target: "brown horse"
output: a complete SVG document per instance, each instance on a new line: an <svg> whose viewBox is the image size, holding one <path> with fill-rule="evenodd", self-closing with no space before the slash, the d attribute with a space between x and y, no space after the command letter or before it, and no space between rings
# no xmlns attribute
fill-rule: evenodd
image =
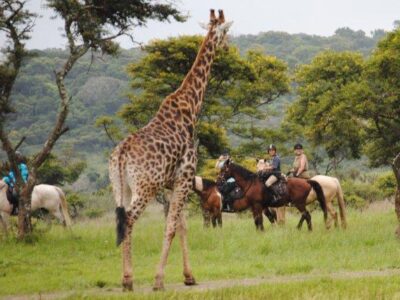
<svg viewBox="0 0 400 300"><path fill-rule="evenodd" d="M209 226L210 218L214 228L218 225L222 228L222 196L218 189L217 185L214 181L196 176L193 183L193 189L199 196L201 200L201 205L203 213L204 223L205 227ZM255 200L244 196L244 197L237 199L233 202L233 212L238 212L243 211L249 208L252 210L254 221L257 229L262 231L264 230L262 213L264 212L271 223L275 223L277 217L268 208L262 205L263 201L259 199Z"/></svg>
<svg viewBox="0 0 400 300"><path fill-rule="evenodd" d="M211 222L214 228L217 226L222 227L222 212L221 214L222 206L222 196L219 191L215 182L214 181L197 176L195 176L193 183L193 189L196 194L200 197L200 204L202 209L203 217L203 222L204 227L209 227Z"/></svg>
<svg viewBox="0 0 400 300"><path fill-rule="evenodd" d="M302 215L297 227L300 230L305 219L309 230L312 231L311 214L306 210L307 198L311 191L314 190L317 195L317 199L323 211L325 221L327 217L327 211L325 202L325 198L320 185L315 181L296 178L289 178L287 184L288 193L276 203L271 201L272 200L272 196L270 192L259 178L257 174L250 171L241 166L233 163L228 159L224 164L219 175L217 183L231 177L235 178L237 184L241 187L245 194L245 197L263 207L278 207L290 204L297 208L301 213Z"/></svg>

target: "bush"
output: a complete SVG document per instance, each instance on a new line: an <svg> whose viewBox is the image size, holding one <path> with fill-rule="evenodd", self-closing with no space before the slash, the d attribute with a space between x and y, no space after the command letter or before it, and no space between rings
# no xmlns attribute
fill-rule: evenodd
<svg viewBox="0 0 400 300"><path fill-rule="evenodd" d="M79 214L79 210L83 209L85 205L83 198L83 197L80 193L76 193L70 192L71 193L67 193L66 196L67 201L70 212L72 218L76 218Z"/></svg>
<svg viewBox="0 0 400 300"><path fill-rule="evenodd" d="M104 211L99 209L93 208L88 210L85 213L86 216L91 219L97 218L101 217L104 213Z"/></svg>
<svg viewBox="0 0 400 300"><path fill-rule="evenodd" d="M397 189L397 185L395 177L393 173L394 172L387 172L379 176L374 184L375 187L382 193L384 197L390 197L394 195Z"/></svg>

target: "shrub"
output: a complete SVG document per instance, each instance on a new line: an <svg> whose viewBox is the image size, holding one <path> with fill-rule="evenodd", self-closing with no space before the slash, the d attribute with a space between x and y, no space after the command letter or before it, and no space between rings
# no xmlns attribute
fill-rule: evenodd
<svg viewBox="0 0 400 300"><path fill-rule="evenodd" d="M391 172L385 172L379 176L374 184L375 187L382 193L384 197L390 197L394 195L396 191L397 187L397 185L395 177L393 173Z"/></svg>

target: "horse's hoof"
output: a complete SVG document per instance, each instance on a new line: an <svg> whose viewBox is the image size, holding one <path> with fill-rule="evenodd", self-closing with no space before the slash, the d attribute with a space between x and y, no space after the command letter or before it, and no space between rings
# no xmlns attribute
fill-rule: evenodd
<svg viewBox="0 0 400 300"><path fill-rule="evenodd" d="M191 286L196 285L196 281L195 281L194 277L187 277L189 278L185 278L184 283L186 286Z"/></svg>

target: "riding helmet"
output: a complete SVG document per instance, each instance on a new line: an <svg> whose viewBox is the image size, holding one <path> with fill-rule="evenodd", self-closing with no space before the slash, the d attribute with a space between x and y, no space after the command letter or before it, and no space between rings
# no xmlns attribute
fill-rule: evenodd
<svg viewBox="0 0 400 300"><path fill-rule="evenodd" d="M303 149L303 148L302 144L298 143L294 145L294 149L296 150L299 149Z"/></svg>

